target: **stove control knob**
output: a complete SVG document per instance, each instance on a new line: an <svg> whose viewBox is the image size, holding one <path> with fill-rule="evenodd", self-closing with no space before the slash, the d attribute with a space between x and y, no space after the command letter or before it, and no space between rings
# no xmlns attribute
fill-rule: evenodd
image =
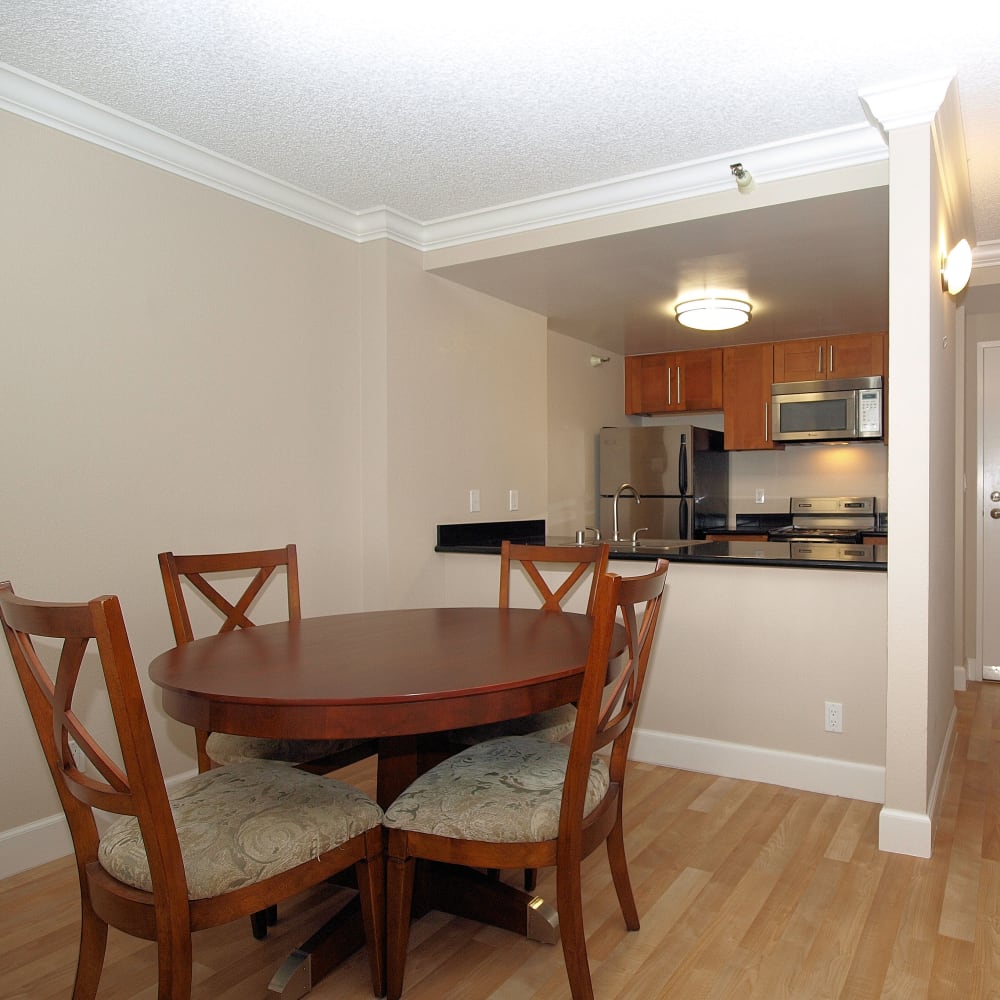
<svg viewBox="0 0 1000 1000"><path fill-rule="evenodd" d="M993 508L990 512L991 518L996 519L1000 519L1000 508Z"/></svg>
<svg viewBox="0 0 1000 1000"><path fill-rule="evenodd" d="M991 492L990 498L991 502L995 503L1000 502L1000 491L996 490Z"/></svg>

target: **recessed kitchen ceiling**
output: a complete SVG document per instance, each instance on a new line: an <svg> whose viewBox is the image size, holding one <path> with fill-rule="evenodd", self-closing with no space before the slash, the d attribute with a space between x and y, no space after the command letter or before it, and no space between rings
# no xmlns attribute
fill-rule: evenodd
<svg viewBox="0 0 1000 1000"><path fill-rule="evenodd" d="M629 354L888 329L888 188L873 188L650 228L434 269L434 273L548 316L551 330L621 353ZM751 324L734 330L708 333L683 328L673 316L676 302L711 291L727 291L748 299L754 304Z"/></svg>
<svg viewBox="0 0 1000 1000"><path fill-rule="evenodd" d="M447 227L475 215L664 171L720 165L719 185L729 183L728 163L745 160L748 167L784 145L812 137L864 132L881 141L858 92L922 76L956 76L968 159L976 244L1000 246L1000 22L994 0L956 0L942 10L847 0L826 11L797 0L718 0L710 9L650 2L549 4L516 0L490 7L449 0L337 4L322 0L4 0L0 7L0 64L155 128L355 215L384 208L417 226ZM864 326L887 314L886 290L865 284L864 274L886 275L886 192L869 189L757 208L750 193L744 210L496 261L454 266L439 272L547 313L555 329L630 351L660 348L662 310L699 284L723 278L747 291L755 307L749 330L761 339Z"/></svg>

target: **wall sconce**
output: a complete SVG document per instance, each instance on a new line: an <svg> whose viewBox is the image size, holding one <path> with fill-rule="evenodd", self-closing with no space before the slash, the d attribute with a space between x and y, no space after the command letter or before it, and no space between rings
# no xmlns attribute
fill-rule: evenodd
<svg viewBox="0 0 1000 1000"><path fill-rule="evenodd" d="M941 272L942 288L953 296L959 294L967 285L971 275L972 263L972 250L967 240L963 238L946 254L942 256L941 265Z"/></svg>
<svg viewBox="0 0 1000 1000"><path fill-rule="evenodd" d="M730 165L730 170L736 181L738 191L742 194L747 194L752 191L755 185L754 179L749 170L744 167L743 164L738 162Z"/></svg>
<svg viewBox="0 0 1000 1000"><path fill-rule="evenodd" d="M705 298L684 301L674 306L677 321L688 328L705 331L721 331L735 328L750 322L752 305L744 300L728 298Z"/></svg>
<svg viewBox="0 0 1000 1000"><path fill-rule="evenodd" d="M610 361L609 357L604 357L595 355L591 355L589 360L592 367L598 367Z"/></svg>

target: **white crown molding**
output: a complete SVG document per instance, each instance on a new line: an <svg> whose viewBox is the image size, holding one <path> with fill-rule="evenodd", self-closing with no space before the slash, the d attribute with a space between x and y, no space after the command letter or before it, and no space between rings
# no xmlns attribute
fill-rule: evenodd
<svg viewBox="0 0 1000 1000"><path fill-rule="evenodd" d="M733 189L729 164L743 159L753 163L752 173L758 182L784 179L885 160L888 155L882 136L870 124L849 127L602 182L518 202L422 223L384 206L357 213L11 67L0 63L0 108L7 111L359 243L386 237L421 251L455 246L478 240L644 208Z"/></svg>
<svg viewBox="0 0 1000 1000"><path fill-rule="evenodd" d="M973 268L983 268L996 266L1000 265L1000 240L980 242L973 250Z"/></svg>
<svg viewBox="0 0 1000 1000"><path fill-rule="evenodd" d="M955 70L940 74L916 78L884 86L869 88L859 91L859 97L885 131L912 125L931 123L943 103L949 87L956 76Z"/></svg>
<svg viewBox="0 0 1000 1000"><path fill-rule="evenodd" d="M631 175L526 200L429 222L423 226L423 250L436 250L477 240L502 236L644 208L736 189L729 165L740 160L752 163L752 175L758 183L785 179L888 160L888 150L877 130L866 124L806 136L787 142L764 145L666 168Z"/></svg>
<svg viewBox="0 0 1000 1000"><path fill-rule="evenodd" d="M380 210L362 214L355 213L260 172L9 66L0 63L0 108L33 121L266 208L356 241L375 238L394 228L407 233L409 220L402 220L397 224L393 213Z"/></svg>

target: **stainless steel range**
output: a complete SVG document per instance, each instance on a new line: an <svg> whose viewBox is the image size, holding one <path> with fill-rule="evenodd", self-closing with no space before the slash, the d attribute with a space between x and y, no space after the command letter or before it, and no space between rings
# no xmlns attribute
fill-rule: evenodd
<svg viewBox="0 0 1000 1000"><path fill-rule="evenodd" d="M861 542L863 535L874 530L876 524L875 497L797 497L790 500L791 525L771 530L768 534L769 540L799 543L838 543L842 545L854 545Z"/></svg>

